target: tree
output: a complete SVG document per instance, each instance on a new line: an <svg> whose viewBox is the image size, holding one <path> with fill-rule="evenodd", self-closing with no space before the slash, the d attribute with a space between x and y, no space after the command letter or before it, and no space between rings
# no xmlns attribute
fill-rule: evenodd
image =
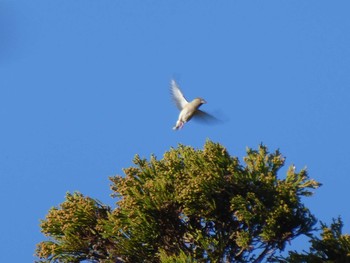
<svg viewBox="0 0 350 263"><path fill-rule="evenodd" d="M319 263L350 263L350 235L347 234L343 235L342 232L343 223L341 218L333 219L333 223L328 227L325 223L321 223L321 227L322 231L321 235L321 239L314 235L310 241L311 247L309 252L299 253L295 251L289 253L289 257L285 259L280 260L280 262L298 263L302 262Z"/></svg>
<svg viewBox="0 0 350 263"><path fill-rule="evenodd" d="M103 226L105 221L108 220L108 216L111 212L110 208L97 201L78 193L71 194L67 192L66 197L66 201L61 204L59 208L51 208L46 218L41 223L42 232L52 240L41 242L37 247L36 255L44 260L39 262L80 262L84 260L90 260L95 263L108 258L108 248L114 244L103 237Z"/></svg>
<svg viewBox="0 0 350 263"><path fill-rule="evenodd" d="M41 224L42 232L51 239L37 244L36 255L44 262L79 262L86 260L93 262L260 262L271 259L285 248L286 244L301 235L311 235L317 220L301 201L302 197L312 195L312 190L321 185L308 177L306 169L296 172L292 165L288 170L285 179L278 178L277 173L283 167L285 159L279 152L269 153L266 146L260 145L257 150L248 149L243 166L237 157L231 157L223 146L207 140L203 150L196 150L192 147L181 145L166 152L160 161L154 156L148 161L137 156L134 159L135 166L124 170L125 176L111 177L113 195L116 199L116 208L113 209L79 193L67 194L66 199L58 208L52 208Z"/></svg>

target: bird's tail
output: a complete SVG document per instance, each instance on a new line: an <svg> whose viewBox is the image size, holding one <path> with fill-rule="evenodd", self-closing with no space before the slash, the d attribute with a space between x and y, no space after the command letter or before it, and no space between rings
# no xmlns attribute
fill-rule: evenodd
<svg viewBox="0 0 350 263"><path fill-rule="evenodd" d="M178 130L182 128L184 124L185 123L179 120L175 123L177 124L173 127L173 130Z"/></svg>

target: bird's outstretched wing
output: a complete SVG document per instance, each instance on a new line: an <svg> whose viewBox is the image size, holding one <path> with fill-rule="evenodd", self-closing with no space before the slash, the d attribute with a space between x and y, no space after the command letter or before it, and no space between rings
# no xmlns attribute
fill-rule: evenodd
<svg viewBox="0 0 350 263"><path fill-rule="evenodd" d="M175 81L176 80L171 80L171 91L172 97L178 109L181 110L188 104L188 102L185 98L179 87Z"/></svg>
<svg viewBox="0 0 350 263"><path fill-rule="evenodd" d="M217 124L221 122L221 120L206 112L199 110L197 110L193 116L193 119L197 121L202 122L206 124Z"/></svg>

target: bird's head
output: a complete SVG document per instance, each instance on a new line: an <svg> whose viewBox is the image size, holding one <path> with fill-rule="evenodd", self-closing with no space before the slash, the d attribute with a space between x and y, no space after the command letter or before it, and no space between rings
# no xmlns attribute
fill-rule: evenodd
<svg viewBox="0 0 350 263"><path fill-rule="evenodd" d="M203 105L201 104L206 104L207 103L204 99L200 98L196 98L193 100L195 103L196 104L199 106Z"/></svg>

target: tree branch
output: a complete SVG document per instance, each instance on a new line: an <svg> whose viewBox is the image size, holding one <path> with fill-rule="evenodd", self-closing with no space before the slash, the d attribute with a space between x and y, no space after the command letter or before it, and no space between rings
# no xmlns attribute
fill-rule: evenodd
<svg viewBox="0 0 350 263"><path fill-rule="evenodd" d="M264 250L255 261L252 262L254 263L258 263L262 262L262 261L268 252L269 252L270 248L268 245Z"/></svg>

